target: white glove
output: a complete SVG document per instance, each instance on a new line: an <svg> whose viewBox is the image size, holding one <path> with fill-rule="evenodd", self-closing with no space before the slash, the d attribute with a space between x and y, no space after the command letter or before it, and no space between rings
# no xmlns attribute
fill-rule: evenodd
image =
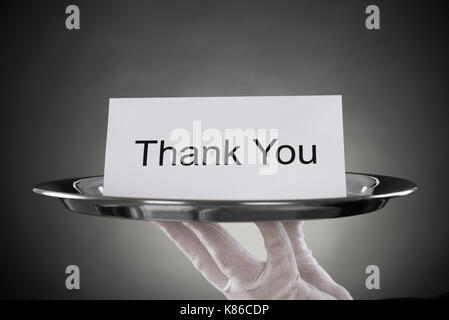
<svg viewBox="0 0 449 320"><path fill-rule="evenodd" d="M256 223L263 237L267 253L267 262L257 259L245 249L219 224L209 223L155 222L176 244L205 278L229 299L352 299L349 293L341 286L334 282L331 278L319 265L305 244L302 229L302 222L262 222Z"/></svg>

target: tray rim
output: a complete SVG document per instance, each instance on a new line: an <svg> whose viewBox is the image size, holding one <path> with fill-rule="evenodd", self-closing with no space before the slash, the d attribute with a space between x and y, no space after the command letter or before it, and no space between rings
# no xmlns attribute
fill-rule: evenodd
<svg viewBox="0 0 449 320"><path fill-rule="evenodd" d="M399 190L385 193L335 198L295 199L286 199L278 200L274 199L260 200L232 200L178 199L137 198L125 197L110 197L80 194L75 192L71 193L63 191L46 190L45 185L59 183L67 183L71 180L72 187L75 182L83 179L103 177L103 175L98 175L45 181L34 186L32 191L37 194L63 199L109 202L136 204L134 203L154 205L212 205L217 206L222 205L227 206L231 205L236 206L240 205L245 206L258 206L262 205L266 206L277 205L320 204L327 204L347 202L364 201L378 199L394 198L408 195L415 192L419 187L413 182L406 179L383 175L367 173L350 172L346 172L346 174L369 176L378 179L382 187L382 181L389 180L402 184L403 188Z"/></svg>

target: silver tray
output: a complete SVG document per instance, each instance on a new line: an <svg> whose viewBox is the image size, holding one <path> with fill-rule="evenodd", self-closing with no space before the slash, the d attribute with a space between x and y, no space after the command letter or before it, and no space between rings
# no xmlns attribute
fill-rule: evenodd
<svg viewBox="0 0 449 320"><path fill-rule="evenodd" d="M241 222L287 220L321 219L342 217L362 214L375 211L384 207L389 199L410 194L417 190L417 186L413 182L403 179L392 177L372 174L346 173L347 189L347 196L343 198L300 200L266 200L262 201L202 200L152 199L105 197L102 192L103 176L65 179L46 182L37 185L32 189L35 193L60 199L68 209L78 213L110 217L117 217L141 220L189 221L212 222Z"/></svg>

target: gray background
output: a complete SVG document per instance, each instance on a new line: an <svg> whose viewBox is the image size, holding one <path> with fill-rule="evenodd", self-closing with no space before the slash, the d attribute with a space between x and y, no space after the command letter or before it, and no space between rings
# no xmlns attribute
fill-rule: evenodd
<svg viewBox="0 0 449 320"><path fill-rule="evenodd" d="M329 221L308 222L305 226L306 238L320 264L356 298L376 299L398 296L435 295L449 290L447 272L449 268L448 217L445 203L448 159L447 132L448 111L446 102L448 58L446 12L438 2L374 1L381 8L381 31L367 31L364 25L366 1L183 1L75 1L81 10L81 31L65 30L65 7L73 2L59 1L8 2L1 5L0 31L1 35L0 85L2 168L0 231L0 296L4 298L186 298L219 299L224 297L207 283L170 241L152 223L99 218L69 213L58 201L32 194L31 189L38 182L60 178L101 174L103 170L108 97L342 94L345 128L346 164L348 170L399 176L415 181L421 189L413 196L395 200L378 213ZM65 265L76 264L81 268L81 291L65 290ZM381 290L368 291L364 286L365 266L375 264L381 268ZM232 231L261 255L259 239L249 225L237 225Z"/></svg>

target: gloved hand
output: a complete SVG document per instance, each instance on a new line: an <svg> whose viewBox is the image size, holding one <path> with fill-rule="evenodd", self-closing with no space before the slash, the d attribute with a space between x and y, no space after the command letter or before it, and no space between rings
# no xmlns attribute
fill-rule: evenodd
<svg viewBox="0 0 449 320"><path fill-rule="evenodd" d="M257 259L245 249L219 224L207 223L155 222L176 244L208 281L224 294L229 299L352 299L349 293L341 286L334 282L328 274L319 265L306 245L302 231L302 222L262 222L256 223L263 237L268 259L264 261Z"/></svg>

